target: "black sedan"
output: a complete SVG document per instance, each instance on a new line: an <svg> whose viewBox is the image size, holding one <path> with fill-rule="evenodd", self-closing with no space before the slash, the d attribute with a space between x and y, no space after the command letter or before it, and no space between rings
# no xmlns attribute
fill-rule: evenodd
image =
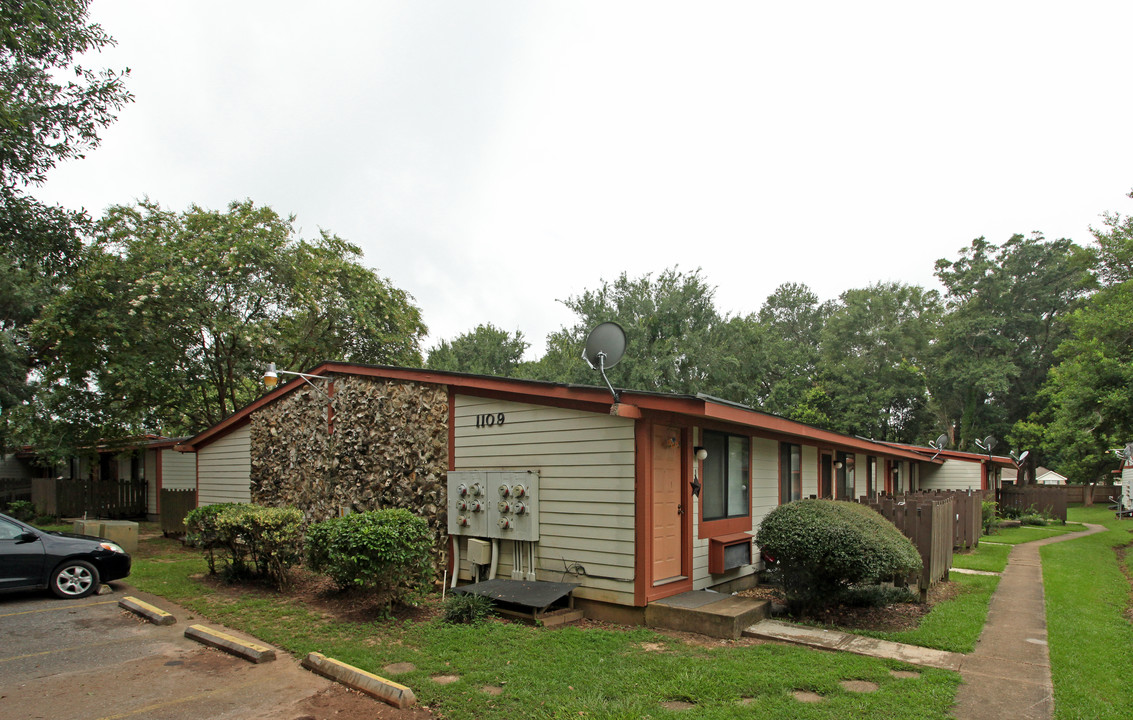
<svg viewBox="0 0 1133 720"><path fill-rule="evenodd" d="M83 598L97 591L101 583L124 578L130 574L131 559L129 554L116 544L103 539L89 536L39 530L0 513L0 591L50 588L60 598Z"/></svg>

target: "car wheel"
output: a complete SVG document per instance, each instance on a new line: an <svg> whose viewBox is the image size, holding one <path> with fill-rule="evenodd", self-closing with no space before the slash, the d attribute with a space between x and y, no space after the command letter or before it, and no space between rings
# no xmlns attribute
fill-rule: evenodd
<svg viewBox="0 0 1133 720"><path fill-rule="evenodd" d="M58 597L75 599L86 597L96 591L100 585L98 570L90 563L80 560L69 560L58 566L53 573L51 579L51 589Z"/></svg>

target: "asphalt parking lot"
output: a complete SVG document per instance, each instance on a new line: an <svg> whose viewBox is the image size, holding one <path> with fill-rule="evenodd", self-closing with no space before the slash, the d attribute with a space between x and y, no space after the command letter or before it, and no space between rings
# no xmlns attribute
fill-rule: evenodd
<svg viewBox="0 0 1133 720"><path fill-rule="evenodd" d="M184 630L194 622L240 635L197 618L164 600L139 593L120 583L112 583L113 593L76 600L59 600L46 593L0 593L0 718L67 720L115 720L131 718L182 720L205 718L265 718L295 720L419 717L420 710L403 715L373 699L348 690L301 668L294 658L277 650L278 660L256 665L184 638ZM177 616L177 624L163 627L149 623L118 607L118 600L126 594L141 598Z"/></svg>

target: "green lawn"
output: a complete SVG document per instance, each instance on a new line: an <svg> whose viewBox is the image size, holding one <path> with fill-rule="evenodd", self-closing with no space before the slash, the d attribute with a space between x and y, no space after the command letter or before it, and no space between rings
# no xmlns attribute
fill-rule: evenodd
<svg viewBox="0 0 1133 720"><path fill-rule="evenodd" d="M643 628L622 627L545 629L498 621L472 626L450 626L437 621L348 623L329 617L290 599L266 592L218 593L188 576L205 572L204 561L163 539L142 541L130 581L140 589L169 598L205 618L241 630L300 656L315 650L381 675L389 663L412 662L417 669L393 678L412 687L419 700L442 718L733 718L842 718L852 715L864 717L947 718L960 679L957 674L843 653L829 653L775 644L720 643L709 646L689 643ZM855 693L838 684L844 680L869 680L881 686L876 693ZM826 699L819 704L802 704L791 695L794 690L816 691ZM692 702L696 708L683 711L664 707L663 702ZM904 679L891 676L891 669L917 670L918 677ZM455 674L460 680L444 686L431 678ZM503 688L499 696L485 695L484 686Z"/></svg>
<svg viewBox="0 0 1133 720"><path fill-rule="evenodd" d="M1085 528L1075 521L1071 520L1066 525L1056 524L1045 526L1024 526L1008 528L999 528L995 534L981 537L980 543L1003 544L1013 545L1084 530Z"/></svg>
<svg viewBox="0 0 1133 720"><path fill-rule="evenodd" d="M1006 545L992 544L985 542L986 538L981 540L977 548L969 552L961 553L954 553L952 566L956 568L994 572L1002 572L1006 566L1011 547Z"/></svg>
<svg viewBox="0 0 1133 720"><path fill-rule="evenodd" d="M912 630L896 632L885 632L853 630L858 634L914 645L962 653L971 652L975 647L985 622L991 596L1000 581L997 576L981 576L953 573L950 580L960 586L961 590L954 598L937 604L922 620L918 627Z"/></svg>
<svg viewBox="0 0 1133 720"><path fill-rule="evenodd" d="M1130 607L1130 582L1122 572L1117 551L1133 542L1133 520L1118 520L1103 506L1070 507L1070 520L1105 525L1107 532L1041 548L1049 644L1055 695L1055 717L1060 719L1097 718L1128 718L1133 696L1133 628L1126 616ZM1131 569L1132 551L1124 557L1125 568Z"/></svg>

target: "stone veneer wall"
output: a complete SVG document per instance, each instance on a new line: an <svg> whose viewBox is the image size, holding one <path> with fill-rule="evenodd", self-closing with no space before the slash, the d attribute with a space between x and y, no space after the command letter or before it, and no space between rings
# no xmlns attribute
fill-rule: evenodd
<svg viewBox="0 0 1133 720"><path fill-rule="evenodd" d="M333 432L328 433L326 397L308 386L251 414L251 502L271 506L291 505L300 508L309 522L338 516L344 507L356 512L386 508L405 508L426 519L435 535L438 553L442 551L446 530L446 480L448 464L448 396L447 387L353 376L337 376L333 381L333 415L330 421Z"/></svg>

